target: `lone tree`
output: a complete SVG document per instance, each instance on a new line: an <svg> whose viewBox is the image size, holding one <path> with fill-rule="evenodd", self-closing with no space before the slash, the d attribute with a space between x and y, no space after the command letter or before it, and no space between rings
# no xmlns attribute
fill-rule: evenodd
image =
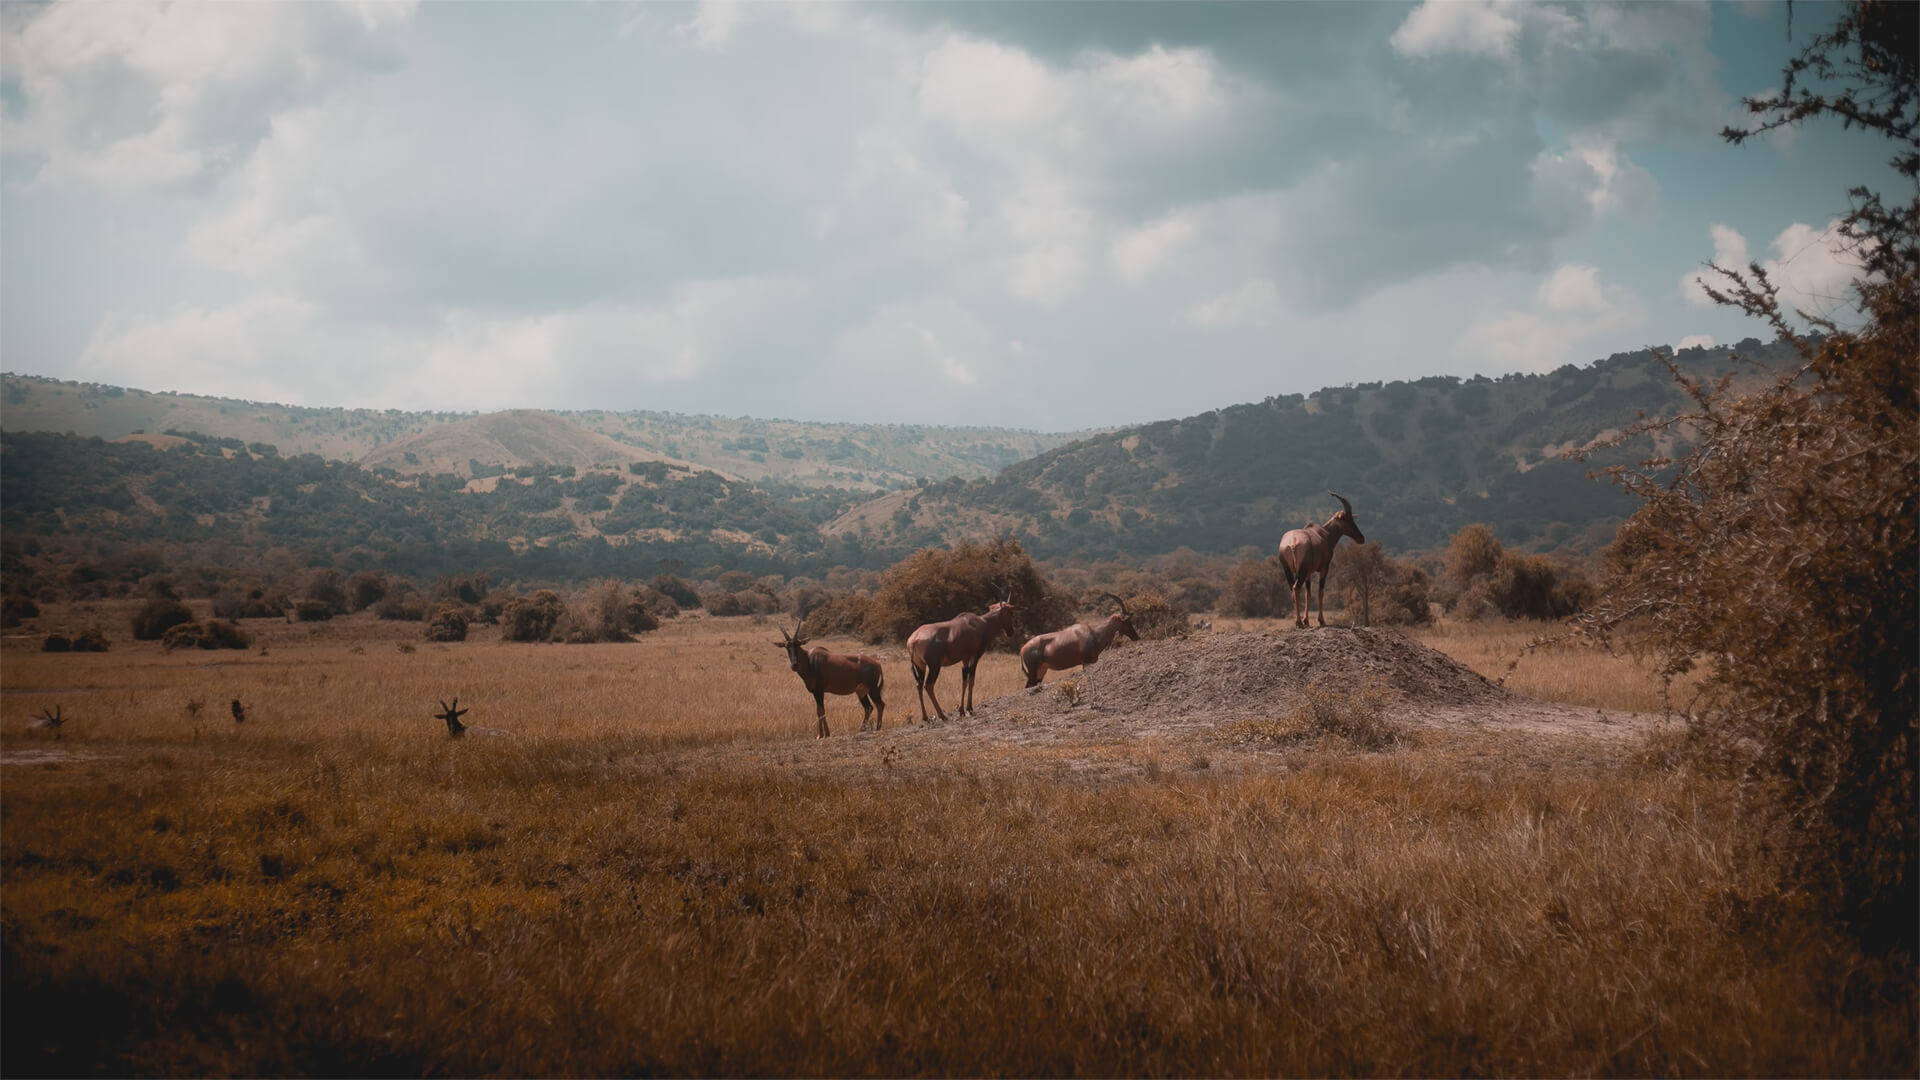
<svg viewBox="0 0 1920 1080"><path fill-rule="evenodd" d="M1756 842L1788 854L1796 887L1824 900L1867 949L1910 960L1915 946L1919 831L1916 827L1916 688L1920 494L1920 149L1920 5L1862 0L1846 7L1830 30L1809 40L1787 68L1781 92L1745 101L1754 124L1722 133L1735 145L1768 130L1829 118L1892 140L1892 166L1915 187L1904 203L1857 186L1840 230L1862 268L1852 287L1862 320L1850 329L1823 315L1788 311L1763 267L1712 266L1707 285L1714 299L1766 321L1801 357L1792 371L1753 371L1760 388L1737 394L1728 378L1711 385L1680 376L1693 406L1681 417L1637 424L1618 441L1672 426L1691 442L1683 457L1607 471L1644 504L1623 528L1609 559L1610 577L1585 626L1602 635L1634 627L1652 641L1669 678L1701 663L1707 675L1694 729L1751 749L1748 790L1775 828L1757 831Z"/></svg>

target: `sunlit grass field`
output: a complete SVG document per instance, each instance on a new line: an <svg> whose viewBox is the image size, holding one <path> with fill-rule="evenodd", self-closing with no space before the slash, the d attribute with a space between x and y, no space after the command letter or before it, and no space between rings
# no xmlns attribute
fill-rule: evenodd
<svg viewBox="0 0 1920 1080"><path fill-rule="evenodd" d="M0 710L0 929L3 933L5 1074L1408 1075L1895 1075L1916 1070L1910 972L1880 973L1770 882L1765 865L1733 858L1744 826L1731 783L1638 743L1506 745L1513 735L1431 732L1382 754L1328 742L1282 749L1093 740L1044 751L968 739L965 721L923 730L903 653L877 646L888 672L886 730L862 734L852 698L827 699L833 739L813 740L812 702L784 664L773 622L684 617L628 645L426 644L417 626L355 618L310 626L255 621L249 651L172 653L125 639L125 613L107 606L90 614L116 642L108 654L41 655L35 637L7 639ZM1523 661L1509 685L1528 694L1609 709L1658 707L1657 690L1632 660L1564 649ZM1425 630L1420 638L1496 678L1535 628L1492 625ZM470 722L512 733L453 741L432 714L457 694ZM1014 658L994 654L980 668L981 701L1020 686ZM57 736L26 725L55 704L67 719ZM949 711L960 693L954 670L938 684Z"/></svg>

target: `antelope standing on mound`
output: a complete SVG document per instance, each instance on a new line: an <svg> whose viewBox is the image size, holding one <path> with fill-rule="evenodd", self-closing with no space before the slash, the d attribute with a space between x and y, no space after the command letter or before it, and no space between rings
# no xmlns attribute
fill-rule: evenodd
<svg viewBox="0 0 1920 1080"><path fill-rule="evenodd" d="M1097 625L1077 624L1062 630L1033 637L1019 650L1022 669L1027 678L1026 689L1038 688L1048 670L1057 671L1084 666L1090 695L1092 667L1117 634L1122 633L1137 641L1139 636L1123 599L1113 593L1102 593L1119 604L1119 608Z"/></svg>
<svg viewBox="0 0 1920 1080"><path fill-rule="evenodd" d="M446 701L440 701L441 711L435 717L446 721L450 738L460 738L469 734L476 736L503 736L510 733L500 729L468 725L458 719L471 709L457 709L457 695L450 706Z"/></svg>
<svg viewBox="0 0 1920 1080"><path fill-rule="evenodd" d="M993 641L1003 633L1011 636L1013 619L1021 611L1008 600L992 604L985 615L964 613L946 621L921 625L908 639L908 653L920 701L921 722L927 722L926 699L932 698L937 716L944 721L948 718L933 691L941 666L959 664L962 668L962 690L957 715L965 715L972 710L975 675L980 659Z"/></svg>
<svg viewBox="0 0 1920 1080"><path fill-rule="evenodd" d="M1324 627L1324 594L1325 580L1337 544L1342 536L1349 536L1358 544L1364 544L1365 540L1355 521L1351 506L1345 497L1328 490L1343 506L1323 525L1311 525L1285 533L1278 544L1279 558L1292 595L1296 627L1308 627L1308 612L1314 598L1310 575L1318 574L1320 581L1319 626Z"/></svg>
<svg viewBox="0 0 1920 1080"><path fill-rule="evenodd" d="M792 670L799 675L816 702L817 738L825 738L830 734L824 706L825 694L856 695L863 709L862 731L882 729L885 707L882 696L884 674L879 660L866 655L834 653L823 646L804 649L807 639L798 633L790 634L782 626L783 642L775 644L785 650Z"/></svg>

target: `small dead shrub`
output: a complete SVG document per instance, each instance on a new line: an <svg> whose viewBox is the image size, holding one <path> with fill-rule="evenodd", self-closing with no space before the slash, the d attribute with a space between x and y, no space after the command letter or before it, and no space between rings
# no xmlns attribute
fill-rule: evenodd
<svg viewBox="0 0 1920 1080"><path fill-rule="evenodd" d="M801 631L804 636L813 637L843 636L864 637L868 619L870 601L868 597L853 593L832 594L809 610L801 625ZM877 643L877 639L864 639L871 643Z"/></svg>
<svg viewBox="0 0 1920 1080"><path fill-rule="evenodd" d="M1191 629L1189 615L1186 609L1157 592L1142 592L1127 598L1127 605L1135 629L1143 640L1159 640L1186 636Z"/></svg>
<svg viewBox="0 0 1920 1080"><path fill-rule="evenodd" d="M103 631L96 627L87 629L72 640L72 651L79 652L109 652L109 643Z"/></svg>
<svg viewBox="0 0 1920 1080"><path fill-rule="evenodd" d="M1302 728L1312 734L1335 736L1365 750L1383 750L1405 740L1407 732L1404 726L1388 717L1387 708L1392 700L1392 691L1372 683L1344 684L1315 681L1304 688L1293 718Z"/></svg>

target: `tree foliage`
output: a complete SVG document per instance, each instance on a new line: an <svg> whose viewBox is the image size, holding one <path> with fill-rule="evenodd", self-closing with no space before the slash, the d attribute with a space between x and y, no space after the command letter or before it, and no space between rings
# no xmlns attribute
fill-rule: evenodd
<svg viewBox="0 0 1920 1080"><path fill-rule="evenodd" d="M1798 886L1826 899L1867 946L1912 957L1920 895L1916 893L1916 688L1920 491L1920 296L1920 181L1910 202L1889 207L1878 194L1857 187L1843 228L1863 266L1854 288L1864 321L1853 329L1801 312L1818 337L1800 334L1763 267L1714 267L1713 297L1766 321L1801 359L1748 392L1675 374L1693 404L1678 420L1642 422L1627 437L1675 424L1693 440L1684 457L1607 470L1643 504L1619 535L1602 597L1586 624L1597 635L1631 632L1653 645L1670 677L1704 664L1703 694L1691 712L1697 729L1753 749L1750 790L1779 827L1766 835L1791 854ZM1789 67L1783 92L1747 102L1757 124L1725 133L1734 143L1762 131L1829 116L1893 140L1895 170L1912 182L1920 168L1920 138L1916 138L1916 8L1904 3L1858 2L1848 7L1830 32L1811 39Z"/></svg>

